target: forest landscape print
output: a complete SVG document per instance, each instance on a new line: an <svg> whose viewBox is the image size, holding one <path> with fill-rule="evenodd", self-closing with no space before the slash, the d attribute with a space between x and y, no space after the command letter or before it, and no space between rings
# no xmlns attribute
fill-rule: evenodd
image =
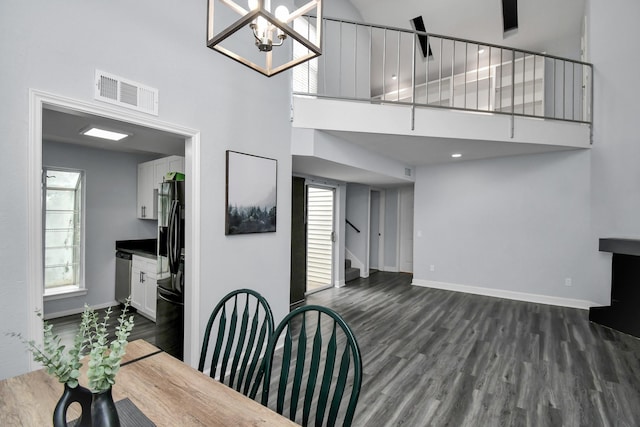
<svg viewBox="0 0 640 427"><path fill-rule="evenodd" d="M271 232L276 232L277 160L227 150L226 201L226 235L232 235Z"/></svg>

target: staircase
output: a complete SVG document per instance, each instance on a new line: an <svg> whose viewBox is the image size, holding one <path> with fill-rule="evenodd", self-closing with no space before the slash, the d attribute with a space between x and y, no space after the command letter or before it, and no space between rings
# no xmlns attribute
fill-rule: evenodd
<svg viewBox="0 0 640 427"><path fill-rule="evenodd" d="M347 282L360 278L360 270L359 268L355 268L351 266L351 260L349 259L345 259L345 282Z"/></svg>

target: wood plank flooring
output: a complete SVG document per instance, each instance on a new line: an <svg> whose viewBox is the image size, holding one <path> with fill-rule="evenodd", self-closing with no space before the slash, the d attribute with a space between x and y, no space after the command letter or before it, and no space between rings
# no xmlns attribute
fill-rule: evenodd
<svg viewBox="0 0 640 427"><path fill-rule="evenodd" d="M363 356L364 378L354 426L555 426L640 426L640 340L588 322L588 311L500 299L411 286L411 275L379 272L367 279L354 280L341 289L333 288L309 295L305 303L322 305L332 308L342 315L355 333ZM144 338L154 343L153 324L138 315L131 339ZM78 320L70 317L53 321L61 334L66 328L71 337Z"/></svg>
<svg viewBox="0 0 640 427"><path fill-rule="evenodd" d="M61 342L68 346L70 349L73 344L74 338L81 320L81 314L76 314L50 320L49 323L53 325L53 332L61 338ZM129 341L133 341L139 339L143 339L150 343L155 345L156 339L156 324L142 315L138 314L135 309L130 309L130 313L134 316L134 327L129 337ZM108 329L109 336L109 340L115 339L115 328L118 323L118 319L122 312L121 307L115 306L110 316L110 325ZM98 310L101 319L103 318L105 310Z"/></svg>
<svg viewBox="0 0 640 427"><path fill-rule="evenodd" d="M353 281L343 288L334 288L310 295L306 303L329 306L342 315L355 333L363 355L364 379L354 425L363 426L640 426L640 340L588 322L588 311L501 299L411 286L411 275L380 272L368 278Z"/></svg>

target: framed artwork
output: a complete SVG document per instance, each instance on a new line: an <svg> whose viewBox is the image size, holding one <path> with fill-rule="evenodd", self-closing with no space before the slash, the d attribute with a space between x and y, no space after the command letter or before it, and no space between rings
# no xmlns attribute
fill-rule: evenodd
<svg viewBox="0 0 640 427"><path fill-rule="evenodd" d="M231 235L272 232L276 232L277 168L277 160L238 152L226 150L226 210L225 235Z"/></svg>

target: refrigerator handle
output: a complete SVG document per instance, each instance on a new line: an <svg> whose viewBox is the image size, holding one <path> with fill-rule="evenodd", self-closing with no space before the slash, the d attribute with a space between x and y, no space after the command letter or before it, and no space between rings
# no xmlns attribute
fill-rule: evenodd
<svg viewBox="0 0 640 427"><path fill-rule="evenodd" d="M168 245L167 252L169 264L169 269L171 273L175 274L177 270L177 266L176 247L178 243L179 218L176 217L179 213L179 201L173 200L171 205L169 223L169 228Z"/></svg>

